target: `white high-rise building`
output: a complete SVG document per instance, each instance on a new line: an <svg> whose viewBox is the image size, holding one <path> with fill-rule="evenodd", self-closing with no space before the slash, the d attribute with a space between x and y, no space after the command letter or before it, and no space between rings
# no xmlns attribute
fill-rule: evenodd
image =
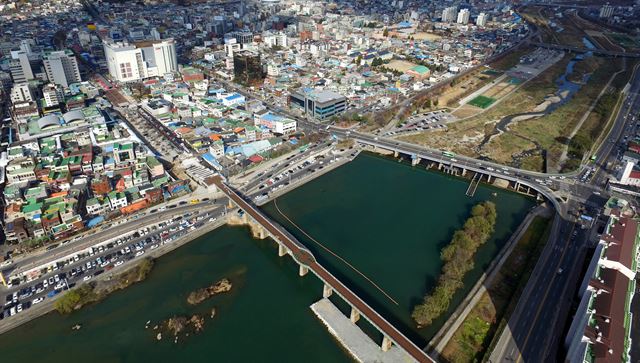
<svg viewBox="0 0 640 363"><path fill-rule="evenodd" d="M49 81L55 84L68 88L69 84L81 82L81 79L79 70L77 60L71 51L67 50L63 51L56 51L44 55L43 62L46 74Z"/></svg>
<svg viewBox="0 0 640 363"><path fill-rule="evenodd" d="M487 15L483 12L481 12L478 16L476 20L476 25L482 27L486 26L487 19Z"/></svg>
<svg viewBox="0 0 640 363"><path fill-rule="evenodd" d="M105 42L104 47L109 73L114 80L121 82L129 82L138 81L145 78L160 76L170 73L177 72L178 68L177 57L175 49L175 43L173 39L166 39L159 41L147 41L130 44L128 43L113 43Z"/></svg>
<svg viewBox="0 0 640 363"><path fill-rule="evenodd" d="M451 6L453 7L448 7L443 10L442 15L442 22L452 22L456 20L456 16L457 8L456 6Z"/></svg>
<svg viewBox="0 0 640 363"><path fill-rule="evenodd" d="M468 24L469 21L470 13L468 9L462 9L458 12L457 19L457 23L462 24Z"/></svg>
<svg viewBox="0 0 640 363"><path fill-rule="evenodd" d="M286 34L286 33L281 32L279 33L275 33L267 34L264 38L264 43L270 47L279 46L277 47L287 48L288 46L288 38Z"/></svg>
<svg viewBox="0 0 640 363"><path fill-rule="evenodd" d="M64 96L62 90L57 87L53 84L47 84L42 88L43 100L44 100L43 105L48 108L57 106L64 100Z"/></svg>
<svg viewBox="0 0 640 363"><path fill-rule="evenodd" d="M13 85L10 96L11 101L13 104L18 103L25 102L29 102L33 101L33 95L28 83L25 82L21 83L17 83Z"/></svg>
<svg viewBox="0 0 640 363"><path fill-rule="evenodd" d="M613 14L614 11L614 7L608 4L606 4L601 7L599 15L600 18L610 18Z"/></svg>
<svg viewBox="0 0 640 363"><path fill-rule="evenodd" d="M11 51L11 59L9 63L10 70L14 83L22 83L34 79L34 75L32 70L28 56L28 52L24 50L18 51Z"/></svg>

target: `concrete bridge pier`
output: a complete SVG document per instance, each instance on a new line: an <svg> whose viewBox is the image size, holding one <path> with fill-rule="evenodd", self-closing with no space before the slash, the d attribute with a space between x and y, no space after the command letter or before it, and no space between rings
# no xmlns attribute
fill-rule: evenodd
<svg viewBox="0 0 640 363"><path fill-rule="evenodd" d="M438 170L442 170L443 163L442 165L442 163L438 163Z"/></svg>
<svg viewBox="0 0 640 363"><path fill-rule="evenodd" d="M412 166L415 166L420 163L421 159L422 158L416 157L414 158L412 158Z"/></svg>
<svg viewBox="0 0 640 363"><path fill-rule="evenodd" d="M309 271L308 267L304 266L305 265L300 265L299 268L299 276L302 277L306 275Z"/></svg>
<svg viewBox="0 0 640 363"><path fill-rule="evenodd" d="M384 335L381 346L382 351L386 352L390 350L393 343L392 343L391 339Z"/></svg>
<svg viewBox="0 0 640 363"><path fill-rule="evenodd" d="M487 183L490 183L491 181L491 176L489 173L487 176Z"/></svg>
<svg viewBox="0 0 640 363"><path fill-rule="evenodd" d="M323 298L327 298L331 296L333 292L333 290L330 285L324 284L323 289Z"/></svg>
<svg viewBox="0 0 640 363"><path fill-rule="evenodd" d="M350 318L351 322L355 324L360 318L360 312L358 311L353 307L352 306L350 314Z"/></svg>
<svg viewBox="0 0 640 363"><path fill-rule="evenodd" d="M399 152L396 150L394 150L394 157L397 158L399 156Z"/></svg>
<svg viewBox="0 0 640 363"><path fill-rule="evenodd" d="M230 197L228 200L227 208L230 209L234 208L235 207Z"/></svg>
<svg viewBox="0 0 640 363"><path fill-rule="evenodd" d="M464 168L462 168L462 174L460 175L465 176L467 171L465 168Z"/></svg>
<svg viewBox="0 0 640 363"><path fill-rule="evenodd" d="M285 256L288 252L287 248L282 244L278 244L278 256L281 257Z"/></svg>

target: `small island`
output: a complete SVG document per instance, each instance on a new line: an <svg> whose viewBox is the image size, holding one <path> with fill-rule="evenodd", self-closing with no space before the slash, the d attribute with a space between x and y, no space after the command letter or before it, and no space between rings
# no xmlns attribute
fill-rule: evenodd
<svg viewBox="0 0 640 363"><path fill-rule="evenodd" d="M202 288L190 293L187 299L187 302L192 305L196 305L213 296L217 294L222 293L228 292L232 289L232 284L230 280L225 278L210 286Z"/></svg>
<svg viewBox="0 0 640 363"><path fill-rule="evenodd" d="M432 291L424 297L423 302L415 306L411 316L419 327L427 326L448 309L452 298L456 291L463 286L463 279L466 273L474 268L474 258L478 248L488 240L494 231L497 216L495 204L488 201L476 205L472 208L471 215L464 224L463 228L454 232L452 240L441 252L441 257L443 264L441 272L436 285Z"/></svg>

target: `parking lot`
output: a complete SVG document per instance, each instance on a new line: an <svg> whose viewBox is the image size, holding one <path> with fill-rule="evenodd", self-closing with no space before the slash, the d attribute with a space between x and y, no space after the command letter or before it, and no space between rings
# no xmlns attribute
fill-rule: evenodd
<svg viewBox="0 0 640 363"><path fill-rule="evenodd" d="M424 113L411 116L405 121L396 126L383 136L394 136L406 134L411 132L415 132L433 130L446 130L446 124L456 120L455 116L443 110L436 111Z"/></svg>
<svg viewBox="0 0 640 363"><path fill-rule="evenodd" d="M12 281L0 311L0 320L9 318L49 299L53 299L60 293L79 284L86 282L129 261L142 256L148 251L156 249L162 245L171 243L185 234L202 226L206 223L215 222L218 217L219 213L209 212L191 212L139 230L121 237L113 241L91 247L51 266L40 271L38 275L21 281Z"/></svg>

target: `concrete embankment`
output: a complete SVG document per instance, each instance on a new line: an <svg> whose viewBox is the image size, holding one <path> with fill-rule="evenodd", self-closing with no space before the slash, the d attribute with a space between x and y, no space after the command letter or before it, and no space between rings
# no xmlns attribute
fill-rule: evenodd
<svg viewBox="0 0 640 363"><path fill-rule="evenodd" d="M348 318L327 298L323 298L310 306L315 315L322 321L329 331L356 361L364 363L377 362L383 363L386 362L392 363L413 362L417 362L403 350L394 345L386 352Z"/></svg>

